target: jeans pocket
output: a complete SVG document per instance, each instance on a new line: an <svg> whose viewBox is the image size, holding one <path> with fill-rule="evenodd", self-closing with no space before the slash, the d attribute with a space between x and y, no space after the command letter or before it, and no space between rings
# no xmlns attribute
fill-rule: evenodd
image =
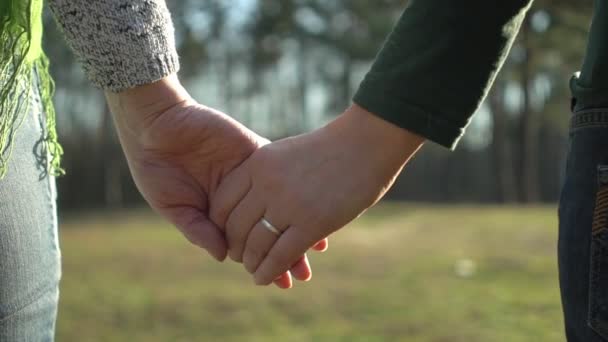
<svg viewBox="0 0 608 342"><path fill-rule="evenodd" d="M598 185L591 233L590 260L589 306L588 321L589 326L606 340L608 340L608 165L600 165L598 168Z"/></svg>

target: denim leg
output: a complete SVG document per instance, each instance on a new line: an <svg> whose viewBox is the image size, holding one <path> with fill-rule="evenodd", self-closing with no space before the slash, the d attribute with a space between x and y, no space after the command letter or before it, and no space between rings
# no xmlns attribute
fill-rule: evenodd
<svg viewBox="0 0 608 342"><path fill-rule="evenodd" d="M59 291L60 267L60 255L57 231L55 179L46 173L35 153L41 153L39 141L43 135L43 117L39 98L34 94L29 112L23 122L15 138L12 156L6 176L0 180L0 342L25 341L53 341Z"/></svg>
<svg viewBox="0 0 608 342"><path fill-rule="evenodd" d="M565 183L562 190L559 209L559 231L558 254L561 294L564 313L566 335L569 342L585 342L608 341L608 109L590 109L576 112L572 119Z"/></svg>

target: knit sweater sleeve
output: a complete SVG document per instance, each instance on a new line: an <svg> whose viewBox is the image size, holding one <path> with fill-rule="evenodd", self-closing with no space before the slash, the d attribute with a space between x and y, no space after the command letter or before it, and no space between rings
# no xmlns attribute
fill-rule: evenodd
<svg viewBox="0 0 608 342"><path fill-rule="evenodd" d="M74 52L92 83L104 89L117 92L140 85L153 82L178 71L179 63L175 45L173 24L164 0L49 0L49 5L67 40L68 44Z"/></svg>

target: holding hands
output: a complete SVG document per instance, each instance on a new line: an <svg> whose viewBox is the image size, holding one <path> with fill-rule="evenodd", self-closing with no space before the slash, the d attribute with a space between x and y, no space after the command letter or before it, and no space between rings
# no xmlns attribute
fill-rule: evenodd
<svg viewBox="0 0 608 342"><path fill-rule="evenodd" d="M282 140L260 147L245 161L222 180L210 205L210 218L219 227L224 227L229 256L234 260L243 263L246 270L254 275L255 282L260 285L269 284L301 261L301 256L310 248L315 246L323 248L325 244L323 239L335 231L343 227L373 205L386 193L405 164L423 143L423 139L377 117L354 104L343 114L326 126L310 133Z"/></svg>
<svg viewBox="0 0 608 342"><path fill-rule="evenodd" d="M208 217L209 205L222 179L256 150L268 142L225 114L199 104L193 100L179 82L176 76L172 75L157 82L141 86L119 93L106 92L106 97L111 110L120 140L134 180L140 192L154 210L178 228L190 242L206 250L218 260L225 260L227 248L223 233ZM294 263L290 273L285 272L277 277L276 285L283 288L291 286L291 275L303 281L310 277L310 268L304 256L300 256L300 262ZM318 248L323 248L327 241L323 241Z"/></svg>
<svg viewBox="0 0 608 342"><path fill-rule="evenodd" d="M273 282L282 289L292 287L291 275L300 280L309 280L312 274L305 254L308 249L323 251L327 248L327 236L343 227L373 205L386 193L405 164L423 143L423 139L383 120L355 105L325 127L309 133L271 143L224 114L194 102L174 75L154 83L134 88L121 93L106 93L120 140L136 185L151 207L179 229L190 242L208 251L212 256L221 261L228 255L237 262L242 262L257 284L266 285Z"/></svg>

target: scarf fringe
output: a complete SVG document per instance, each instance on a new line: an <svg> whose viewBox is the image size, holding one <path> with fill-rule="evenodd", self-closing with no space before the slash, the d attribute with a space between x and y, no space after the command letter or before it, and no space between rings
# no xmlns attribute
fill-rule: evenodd
<svg viewBox="0 0 608 342"><path fill-rule="evenodd" d="M40 94L42 109L46 115L45 129L41 138L37 144L36 156L40 164L44 166L45 172L55 176L64 175L64 170L59 166L63 150L58 142L56 130L56 116L52 102L54 84L50 76L48 58L42 53L32 61L28 60L28 53L31 47L31 11L27 11L27 17L22 22L10 15L12 10L8 9L9 15L4 15L0 24L0 39L4 46L0 48L0 106L0 180L6 175L15 137L19 128L30 111L31 102L34 90ZM38 89L33 89L36 84ZM34 79L37 73L38 79Z"/></svg>

